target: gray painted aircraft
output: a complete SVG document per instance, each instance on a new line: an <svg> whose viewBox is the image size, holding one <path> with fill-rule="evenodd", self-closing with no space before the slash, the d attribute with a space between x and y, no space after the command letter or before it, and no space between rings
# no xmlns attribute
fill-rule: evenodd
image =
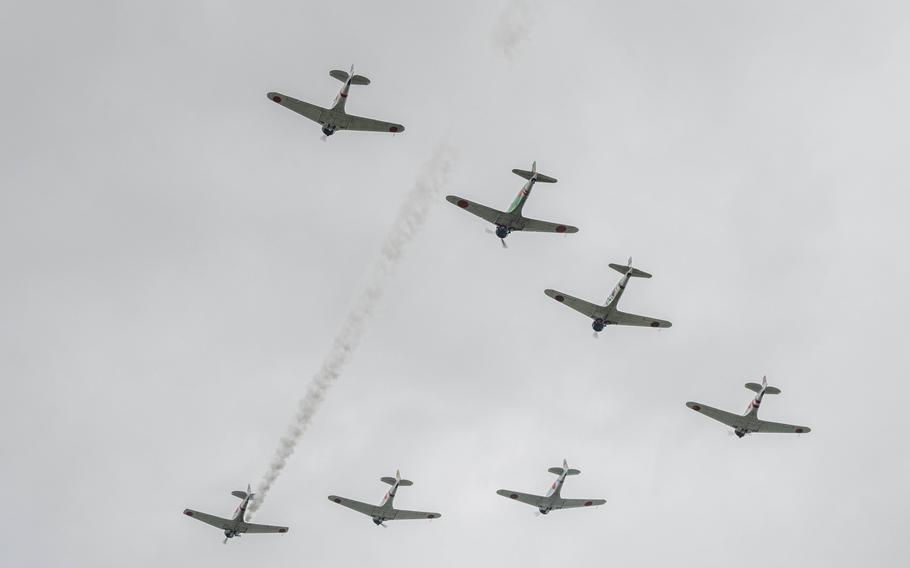
<svg viewBox="0 0 910 568"><path fill-rule="evenodd" d="M561 490L567 476L580 474L579 469L570 469L564 458L562 467L552 467L547 470L558 476L548 490L545 496L540 496L502 489L497 491L497 494L535 507L544 515L553 510L603 505L606 501L602 499L566 499L561 497Z"/></svg>
<svg viewBox="0 0 910 568"><path fill-rule="evenodd" d="M375 525L386 527L385 520L438 519L442 515L434 512L428 512L401 510L393 508L393 502L399 487L405 487L413 485L412 481L405 479L401 479L400 472L396 471L395 477L382 477L380 481L392 485L379 505L373 505L333 495L328 496L329 500L371 517Z"/></svg>
<svg viewBox="0 0 910 568"><path fill-rule="evenodd" d="M672 326L671 322L654 318L622 312L618 310L618 304L631 277L652 278L651 274L632 267L632 261L631 256L626 266L610 262L609 267L623 274L621 279L611 292L604 305L600 306L574 297L552 289L546 289L545 294L594 320L592 324L595 337L607 325L640 326L658 328L668 328Z"/></svg>
<svg viewBox="0 0 910 568"><path fill-rule="evenodd" d="M468 200L454 195L446 196L447 201L497 226L494 234L500 238L503 248L507 248L505 238L513 231L546 232L560 233L564 234L578 232L578 228L572 226L527 218L522 215L522 211L536 182L555 183L556 179L537 172L535 160L530 171L513 168L512 172L528 180L515 198L507 211L503 212Z"/></svg>
<svg viewBox="0 0 910 568"><path fill-rule="evenodd" d="M184 514L190 517L223 530L225 535L224 544L226 544L228 539L246 534L267 533L288 533L288 527L256 524L245 522L245 516L248 505L254 499L254 494L250 492L250 486L248 485L247 491L234 491L230 494L242 500L231 519L222 518L190 509L184 509Z"/></svg>
<svg viewBox="0 0 910 568"><path fill-rule="evenodd" d="M724 424L733 428L737 437L741 438L747 434L755 432L782 433L807 433L812 430L808 427L759 420L757 415L763 396L767 394L775 395L782 393L779 388L767 385L766 377L763 377L761 385L750 382L743 385L748 389L757 393L743 415L739 415L720 410L700 403L692 402L687 402L686 406Z"/></svg>
<svg viewBox="0 0 910 568"><path fill-rule="evenodd" d="M335 99L331 108L325 108L302 101L277 92L269 92L267 95L269 99L321 125L324 136L330 136L338 130L367 131L387 132L396 133L404 131L404 127L400 124L387 122L351 115L346 112L345 107L351 85L369 85L371 80L361 75L354 75L352 65L350 73L339 70L330 71L330 76L344 83L343 87Z"/></svg>

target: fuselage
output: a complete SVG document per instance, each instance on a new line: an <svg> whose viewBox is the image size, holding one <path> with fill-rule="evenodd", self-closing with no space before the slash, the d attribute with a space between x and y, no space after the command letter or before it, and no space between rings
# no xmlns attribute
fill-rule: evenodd
<svg viewBox="0 0 910 568"><path fill-rule="evenodd" d="M378 507L384 510L392 510L394 501L400 482L401 481L396 479L396 481L386 493ZM381 525L387 518L381 514L373 517L373 522L377 525Z"/></svg>
<svg viewBox="0 0 910 568"><path fill-rule="evenodd" d="M563 471L551 485L548 489L545 497L548 499L556 499L560 498L561 489L564 483L568 470L567 468L563 468ZM548 503L544 506L539 508L540 513L545 514L549 513L552 508L552 503Z"/></svg>
<svg viewBox="0 0 910 568"><path fill-rule="evenodd" d="M226 529L224 533L227 538L231 538L244 531L245 520L245 516L252 494L251 494L244 498L236 510L232 518L234 523L234 527L230 529Z"/></svg>

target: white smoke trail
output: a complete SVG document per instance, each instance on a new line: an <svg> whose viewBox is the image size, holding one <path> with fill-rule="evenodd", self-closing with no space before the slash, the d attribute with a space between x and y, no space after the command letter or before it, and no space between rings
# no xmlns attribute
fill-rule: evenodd
<svg viewBox="0 0 910 568"><path fill-rule="evenodd" d="M350 309L321 368L312 379L303 398L299 402L294 418L282 438L267 470L255 491L257 498L250 503L249 512L253 513L261 506L273 484L282 472L300 439L307 429L329 389L341 373L360 340L367 322L373 314L376 303L382 297L387 281L401 258L407 244L414 239L423 225L430 207L439 195L446 182L453 158L453 150L447 146L441 144L421 170L414 187L405 198L380 250L380 254L367 279L367 284Z"/></svg>
<svg viewBox="0 0 910 568"><path fill-rule="evenodd" d="M500 15L499 19L493 33L493 41L505 54L509 59L513 58L520 44L529 38L535 19L537 4L535 0L511 0Z"/></svg>

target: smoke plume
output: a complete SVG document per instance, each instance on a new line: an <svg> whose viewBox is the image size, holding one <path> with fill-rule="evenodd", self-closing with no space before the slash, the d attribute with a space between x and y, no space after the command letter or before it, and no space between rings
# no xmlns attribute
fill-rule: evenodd
<svg viewBox="0 0 910 568"><path fill-rule="evenodd" d="M421 170L414 187L407 195L381 247L379 256L366 279L366 285L348 312L320 369L311 380L303 397L298 403L297 410L287 430L281 439L270 464L256 490L257 497L251 504L249 510L252 514L261 506L273 484L282 472L299 441L307 429L330 388L340 375L359 343L367 322L372 316L376 305L382 296L389 277L400 260L407 244L414 239L423 225L430 207L445 186L453 157L453 151L443 144L437 148L430 159Z"/></svg>
<svg viewBox="0 0 910 568"><path fill-rule="evenodd" d="M493 41L504 53L510 60L515 54L520 44L527 40L531 32L531 28L534 23L537 4L535 0L511 0L500 15L499 19L493 33Z"/></svg>

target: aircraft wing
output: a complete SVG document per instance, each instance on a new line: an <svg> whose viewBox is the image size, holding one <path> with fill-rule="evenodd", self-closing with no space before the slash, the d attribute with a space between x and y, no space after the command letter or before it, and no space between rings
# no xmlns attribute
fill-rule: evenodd
<svg viewBox="0 0 910 568"><path fill-rule="evenodd" d="M744 416L739 415L724 411L699 403L691 402L687 402L686 406L726 425L735 428L743 427L748 421Z"/></svg>
<svg viewBox="0 0 910 568"><path fill-rule="evenodd" d="M578 232L578 228L573 226L527 218L523 218L524 225L521 230L529 232L541 232L564 233L574 233Z"/></svg>
<svg viewBox="0 0 910 568"><path fill-rule="evenodd" d="M606 501L603 499L561 499L552 507L555 509L563 509L596 506L603 505Z"/></svg>
<svg viewBox="0 0 910 568"><path fill-rule="evenodd" d="M810 427L801 426L797 426L780 423L765 421L761 420L757 420L757 432L778 433L807 433L811 431Z"/></svg>
<svg viewBox="0 0 910 568"><path fill-rule="evenodd" d="M659 328L667 328L672 326L671 322L654 318L626 313L616 310L609 318L610 324L630 326L639 326Z"/></svg>
<svg viewBox="0 0 910 568"><path fill-rule="evenodd" d="M427 512L391 509L391 514L394 516L389 516L389 512L385 513L387 520L401 520L424 519L432 519L439 518L441 514L433 512Z"/></svg>
<svg viewBox="0 0 910 568"><path fill-rule="evenodd" d="M189 509L185 509L184 514L190 517L223 530L233 528L234 522L231 520L204 513Z"/></svg>
<svg viewBox="0 0 910 568"><path fill-rule="evenodd" d="M331 495L327 498L331 501L356 511L369 516L376 516L377 514L381 514L381 509L373 505L336 496Z"/></svg>
<svg viewBox="0 0 910 568"><path fill-rule="evenodd" d="M585 301L552 289L546 289L544 294L589 317L593 318L604 309L601 306Z"/></svg>
<svg viewBox="0 0 910 568"><path fill-rule="evenodd" d="M497 494L538 508L542 506L547 499L542 496L527 494L519 492L501 489L496 492Z"/></svg>
<svg viewBox="0 0 910 568"><path fill-rule="evenodd" d="M308 103L296 99L276 92L269 92L267 97L278 104L287 108L315 122L320 122L322 115L327 109Z"/></svg>
<svg viewBox="0 0 910 568"><path fill-rule="evenodd" d="M244 523L245 529L243 532L250 534L265 533L284 533L288 532L288 527L274 526L258 524L254 524Z"/></svg>
<svg viewBox="0 0 910 568"><path fill-rule="evenodd" d="M505 213L491 208L465 199L454 195L450 195L446 197L447 201L491 223L497 224L500 217L506 215Z"/></svg>
<svg viewBox="0 0 910 568"><path fill-rule="evenodd" d="M346 115L348 119L347 125L343 127L345 130L364 131L390 132L395 133L404 131L404 126L400 124L386 122L368 118L361 117L353 115Z"/></svg>

